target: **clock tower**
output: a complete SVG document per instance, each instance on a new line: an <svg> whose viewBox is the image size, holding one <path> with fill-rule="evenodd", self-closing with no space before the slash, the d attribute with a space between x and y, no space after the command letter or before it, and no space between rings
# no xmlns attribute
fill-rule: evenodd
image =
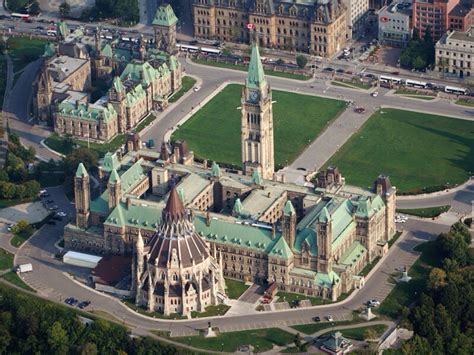
<svg viewBox="0 0 474 355"><path fill-rule="evenodd" d="M260 57L258 46L254 44L252 49L252 53L245 85L242 91L241 102L241 144L243 171L245 175L252 175L253 171L258 171L264 179L272 179L274 172L274 148L273 127L272 96L270 87L266 80Z"/></svg>

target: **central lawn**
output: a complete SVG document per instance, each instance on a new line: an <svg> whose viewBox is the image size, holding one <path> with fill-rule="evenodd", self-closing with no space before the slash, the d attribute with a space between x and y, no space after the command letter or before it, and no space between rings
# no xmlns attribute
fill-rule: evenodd
<svg viewBox="0 0 474 355"><path fill-rule="evenodd" d="M15 73L24 68L29 63L34 61L43 55L45 46L48 42L44 40L38 39L31 39L24 37L11 37L8 41L8 47L9 53L12 59L13 65L13 69Z"/></svg>
<svg viewBox="0 0 474 355"><path fill-rule="evenodd" d="M202 336L180 337L172 338L172 340L178 342L202 349L219 352L236 352L240 346L247 345L251 345L255 348L255 353L271 350L274 344L280 346L288 345L294 341L294 335L277 328L270 328L268 329L263 329L244 331L222 333L215 337L211 338L206 338Z"/></svg>
<svg viewBox="0 0 474 355"><path fill-rule="evenodd" d="M245 283L241 281L227 278L225 278L225 282L227 290L226 291L227 294L230 299L237 299L250 287L246 285L245 284Z"/></svg>
<svg viewBox="0 0 474 355"><path fill-rule="evenodd" d="M374 180L381 173L389 175L392 183L401 192L419 193L443 189L466 181L474 167L474 122L447 117L395 109L384 109L374 114L356 134L329 160L327 165L337 165L344 175L348 184L364 187L372 186Z"/></svg>
<svg viewBox="0 0 474 355"><path fill-rule="evenodd" d="M173 134L172 139L185 139L191 149L197 157L237 166L241 166L240 121L240 100L242 85L232 84L226 87L184 124ZM304 149L345 107L345 101L317 97L273 90L273 100L277 102L273 104L275 160L275 166L280 167L290 164Z"/></svg>

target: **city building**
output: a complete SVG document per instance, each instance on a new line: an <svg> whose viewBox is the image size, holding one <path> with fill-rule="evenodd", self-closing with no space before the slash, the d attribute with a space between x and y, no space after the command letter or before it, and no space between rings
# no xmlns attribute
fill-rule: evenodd
<svg viewBox="0 0 474 355"><path fill-rule="evenodd" d="M369 0L345 0L344 2L347 9L346 17L348 29L348 37L351 37L355 39L361 38L361 36L365 36L365 33L368 19L369 11Z"/></svg>
<svg viewBox="0 0 474 355"><path fill-rule="evenodd" d="M462 0L449 12L449 29L457 31L467 31L472 26L474 26L474 0Z"/></svg>
<svg viewBox="0 0 474 355"><path fill-rule="evenodd" d="M390 5L382 7L378 12L378 39L381 44L396 47L405 47L408 43L412 36L411 21L412 10L411 6L412 6L411 2L395 2Z"/></svg>
<svg viewBox="0 0 474 355"><path fill-rule="evenodd" d="M218 1L193 0L194 37L230 42L250 42L252 38L252 31L256 32L259 45L265 47L306 52L325 57L331 57L343 48L349 37L346 16L347 9L342 0L296 0L291 2L282 0L258 0L250 2L242 0L228 0Z"/></svg>
<svg viewBox="0 0 474 355"><path fill-rule="evenodd" d="M98 28L94 36L87 36L82 26L70 34L65 23L58 23L58 43L46 45L42 67L35 83L34 111L39 120L50 123L59 135L69 135L75 138L103 142L113 139L116 135L131 131L142 120L153 112L166 109L170 97L181 87L182 73L181 65L174 55L176 38L175 33L176 19L170 5L158 8L155 20L155 39L156 47L148 44L142 36L136 40L119 37L108 39L104 37ZM96 95L91 91L93 82L95 87L103 87L104 83L110 87L102 97L92 97Z"/></svg>
<svg viewBox="0 0 474 355"><path fill-rule="evenodd" d="M442 37L450 27L449 20L449 14L456 6L459 2L459 0L413 0L412 11L412 28L416 28L419 32L421 37L423 38L426 30L429 29L431 33L432 38L436 41Z"/></svg>
<svg viewBox="0 0 474 355"><path fill-rule="evenodd" d="M446 34L436 43L435 54L435 64L438 71L446 74L463 78L467 78L471 76L474 66L474 28L470 28L467 32L453 31Z"/></svg>
<svg viewBox="0 0 474 355"><path fill-rule="evenodd" d="M331 167L318 174L316 187L302 186L261 178L266 166L265 160L252 161L252 175L225 172L214 162L211 167L194 164L184 142L176 142L172 150L164 144L160 152L142 148L138 136L132 135L126 145L128 152L107 153L99 167L101 194L92 199L89 174L81 163L75 176L76 222L66 225L64 233L65 248L104 255L132 255L130 291L138 304L165 313L187 313L219 302L223 295L224 283L222 276L262 284L274 283L279 290L336 300L341 294L363 285L363 277L357 275L366 265L387 252L388 242L395 233L396 188L391 186L388 176L378 176L371 191L348 186L337 168ZM251 66L242 95L245 105L255 105L261 108L242 107L242 131L255 135L271 127L271 106L266 103L271 93L259 61L258 48L254 46ZM264 152L262 141L251 149Z"/></svg>

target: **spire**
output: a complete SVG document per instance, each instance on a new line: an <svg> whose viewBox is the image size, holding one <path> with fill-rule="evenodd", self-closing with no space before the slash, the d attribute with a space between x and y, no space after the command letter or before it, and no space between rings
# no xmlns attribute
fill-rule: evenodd
<svg viewBox="0 0 474 355"><path fill-rule="evenodd" d="M178 192L178 193L180 199L183 204L185 203L185 192L183 188L184 187L179 187Z"/></svg>
<svg viewBox="0 0 474 355"><path fill-rule="evenodd" d="M252 51L246 82L246 86L251 87L257 87L259 88L265 84L266 82L264 71L259 52L258 45L254 43Z"/></svg>
<svg viewBox="0 0 474 355"><path fill-rule="evenodd" d="M260 173L256 170L254 170L252 174L252 182L256 185L261 185L263 184L263 180Z"/></svg>
<svg viewBox="0 0 474 355"><path fill-rule="evenodd" d="M321 222L329 222L331 219L330 215L326 207L324 207L321 212L318 219L320 223Z"/></svg>
<svg viewBox="0 0 474 355"><path fill-rule="evenodd" d="M143 250L144 246L144 243L141 232L141 229L139 229L137 237L136 245L136 249L139 250Z"/></svg>
<svg viewBox="0 0 474 355"><path fill-rule="evenodd" d="M87 170L83 164L84 163L80 163L78 166L76 173L76 177L84 177L88 176Z"/></svg>
<svg viewBox="0 0 474 355"><path fill-rule="evenodd" d="M163 211L163 220L165 221L169 220L174 221L179 220L185 217L185 209L181 201L175 186L173 187L170 192L168 200L165 208Z"/></svg>
<svg viewBox="0 0 474 355"><path fill-rule="evenodd" d="M219 166L215 161L212 163L211 172L212 176L215 177L220 177L221 175L221 171Z"/></svg>
<svg viewBox="0 0 474 355"><path fill-rule="evenodd" d="M238 216L242 213L243 207L240 198L237 198L235 201L232 212L234 216Z"/></svg>
<svg viewBox="0 0 474 355"><path fill-rule="evenodd" d="M295 214L295 210L290 200L288 200L285 204L283 211L285 216L290 216L294 214Z"/></svg>
<svg viewBox="0 0 474 355"><path fill-rule="evenodd" d="M110 184L114 184L120 182L120 177L115 168L113 168L111 172L111 174L108 181Z"/></svg>
<svg viewBox="0 0 474 355"><path fill-rule="evenodd" d="M121 92L125 92L125 90L121 80L119 76L115 76L113 80L113 84L112 85L114 89L117 93Z"/></svg>

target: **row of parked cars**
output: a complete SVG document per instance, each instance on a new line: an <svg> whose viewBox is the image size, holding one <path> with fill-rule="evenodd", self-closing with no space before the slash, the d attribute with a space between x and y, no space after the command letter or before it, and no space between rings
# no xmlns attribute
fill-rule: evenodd
<svg viewBox="0 0 474 355"><path fill-rule="evenodd" d="M81 309L84 309L88 307L91 303L89 300L80 302L76 299L72 297L70 297L65 300L65 303L72 306L76 306Z"/></svg>

